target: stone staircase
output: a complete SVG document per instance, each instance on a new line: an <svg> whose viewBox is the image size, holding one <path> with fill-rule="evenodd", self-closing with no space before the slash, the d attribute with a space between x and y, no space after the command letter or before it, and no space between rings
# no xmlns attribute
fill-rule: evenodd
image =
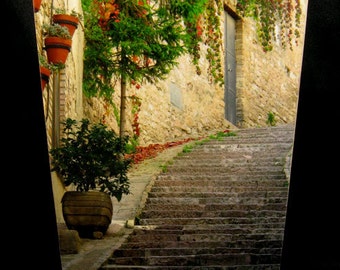
<svg viewBox="0 0 340 270"><path fill-rule="evenodd" d="M158 175L151 188L144 207L136 220L137 224L125 242L112 255L100 269L104 270L115 269L189 269L262 270L279 270L284 230L289 181L290 158L294 137L294 125L236 130L236 135L208 141L201 145L197 144L190 152L177 156L172 164L168 165L166 172Z"/></svg>

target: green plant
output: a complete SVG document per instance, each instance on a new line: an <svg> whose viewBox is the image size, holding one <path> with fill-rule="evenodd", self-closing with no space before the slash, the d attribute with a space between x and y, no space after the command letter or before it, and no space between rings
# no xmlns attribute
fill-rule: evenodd
<svg viewBox="0 0 340 270"><path fill-rule="evenodd" d="M64 8L54 8L53 11L54 9L54 14L65 14L70 15L76 17L80 20L84 19L82 14L78 12L73 9L70 11L68 11Z"/></svg>
<svg viewBox="0 0 340 270"><path fill-rule="evenodd" d="M210 139L220 140L225 137L236 136L236 133L232 132L228 130L224 131L220 131L213 135L210 135L209 138Z"/></svg>
<svg viewBox="0 0 340 270"><path fill-rule="evenodd" d="M50 70L52 70L52 64L48 63L48 62L45 56L41 54L39 54L39 62L40 66L44 67Z"/></svg>
<svg viewBox="0 0 340 270"><path fill-rule="evenodd" d="M65 64L61 63L58 63L54 64L48 63L48 62L45 56L41 54L39 54L39 62L40 66L42 66L52 71L57 71L61 70L65 68Z"/></svg>
<svg viewBox="0 0 340 270"><path fill-rule="evenodd" d="M183 153L187 153L191 152L194 147L194 145L192 144L187 144L189 145L185 145L182 150Z"/></svg>
<svg viewBox="0 0 340 270"><path fill-rule="evenodd" d="M254 0L237 0L237 11L243 16L250 17L255 20L257 28L257 34L264 51L271 51L273 48L273 42L279 37L282 46L284 49L288 45L292 49L294 35L297 39L300 35L299 31L301 14L302 12L300 4L300 0L274 0L268 1L260 0L262 1Z"/></svg>
<svg viewBox="0 0 340 270"><path fill-rule="evenodd" d="M168 164L162 164L160 167L162 172L164 173L168 171Z"/></svg>
<svg viewBox="0 0 340 270"><path fill-rule="evenodd" d="M221 18L223 14L223 1L217 0L207 0L206 10L204 12L204 17L205 23L203 28L204 38L205 36L204 43L208 45L206 57L209 63L208 73L211 77L213 82L222 86L224 85L224 79L222 59L222 49L223 45L221 28Z"/></svg>
<svg viewBox="0 0 340 270"><path fill-rule="evenodd" d="M266 124L270 126L275 126L277 121L275 117L275 113L272 112L268 112L267 117Z"/></svg>
<svg viewBox="0 0 340 270"><path fill-rule="evenodd" d="M63 122L64 128L60 146L50 150L51 158L51 171L56 171L61 177L66 187L74 183L77 191L82 191L97 190L105 192L114 197L120 202L123 194L129 194L129 189L130 185L127 173L132 160L125 158L125 147L128 141L128 136L117 136L115 132L102 123L96 123L90 124L89 120L85 118L79 121L68 118Z"/></svg>
<svg viewBox="0 0 340 270"><path fill-rule="evenodd" d="M65 39L70 39L72 38L67 27L59 25L60 24L43 24L43 26L44 36L49 37L59 37Z"/></svg>

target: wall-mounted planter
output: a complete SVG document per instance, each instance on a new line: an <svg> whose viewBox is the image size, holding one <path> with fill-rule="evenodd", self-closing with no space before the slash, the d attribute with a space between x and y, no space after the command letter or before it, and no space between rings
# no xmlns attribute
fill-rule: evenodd
<svg viewBox="0 0 340 270"><path fill-rule="evenodd" d="M51 76L51 71L47 68L42 66L40 66L41 82L41 87L42 91L43 91L46 85L47 83L48 85L50 74Z"/></svg>
<svg viewBox="0 0 340 270"><path fill-rule="evenodd" d="M78 17L66 14L54 14L52 17L54 23L67 27L70 33L71 37L72 37L74 33L78 26L79 22L79 21Z"/></svg>
<svg viewBox="0 0 340 270"><path fill-rule="evenodd" d="M46 51L48 62L51 64L57 64L55 65L61 64L65 64L72 45L72 40L70 39L65 39L58 37L46 37L44 40L44 48Z"/></svg>
<svg viewBox="0 0 340 270"><path fill-rule="evenodd" d="M33 0L33 5L34 11L35 13L39 11L40 9L41 4L42 0Z"/></svg>

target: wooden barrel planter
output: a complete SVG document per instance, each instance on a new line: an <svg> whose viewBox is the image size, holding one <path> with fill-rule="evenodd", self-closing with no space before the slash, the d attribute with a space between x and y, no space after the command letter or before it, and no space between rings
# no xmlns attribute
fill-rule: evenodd
<svg viewBox="0 0 340 270"><path fill-rule="evenodd" d="M87 238L92 238L96 235L98 235L94 238L99 238L98 233L103 236L106 232L112 220L113 211L112 202L110 195L104 192L94 191L83 192L73 191L68 191L63 195L62 202L62 210L65 223L68 229L74 230L78 231L80 237Z"/></svg>

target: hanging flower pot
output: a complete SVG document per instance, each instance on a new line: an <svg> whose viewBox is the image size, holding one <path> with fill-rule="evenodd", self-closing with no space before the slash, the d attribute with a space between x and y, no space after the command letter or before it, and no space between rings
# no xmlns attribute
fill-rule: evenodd
<svg viewBox="0 0 340 270"><path fill-rule="evenodd" d="M33 4L34 12L38 12L40 9L41 4L42 0L33 0Z"/></svg>
<svg viewBox="0 0 340 270"><path fill-rule="evenodd" d="M65 64L69 53L71 49L72 41L71 39L65 39L57 37L46 37L44 41L45 46L44 49L46 50L48 62L52 64L57 64L55 65L61 64Z"/></svg>
<svg viewBox="0 0 340 270"><path fill-rule="evenodd" d="M41 82L41 87L42 91L43 91L46 85L47 83L48 85L50 74L51 76L51 70L43 66L40 66Z"/></svg>
<svg viewBox="0 0 340 270"><path fill-rule="evenodd" d="M66 14L54 14L52 17L54 23L67 27L71 36L72 38L73 36L73 35L78 26L79 22L79 18L75 16Z"/></svg>
<svg viewBox="0 0 340 270"><path fill-rule="evenodd" d="M56 65L65 64L66 60L71 49L72 42L72 38L67 27L62 26L58 24L54 24L48 25L45 24L43 27L46 32L44 42L44 49L47 55L48 63Z"/></svg>

